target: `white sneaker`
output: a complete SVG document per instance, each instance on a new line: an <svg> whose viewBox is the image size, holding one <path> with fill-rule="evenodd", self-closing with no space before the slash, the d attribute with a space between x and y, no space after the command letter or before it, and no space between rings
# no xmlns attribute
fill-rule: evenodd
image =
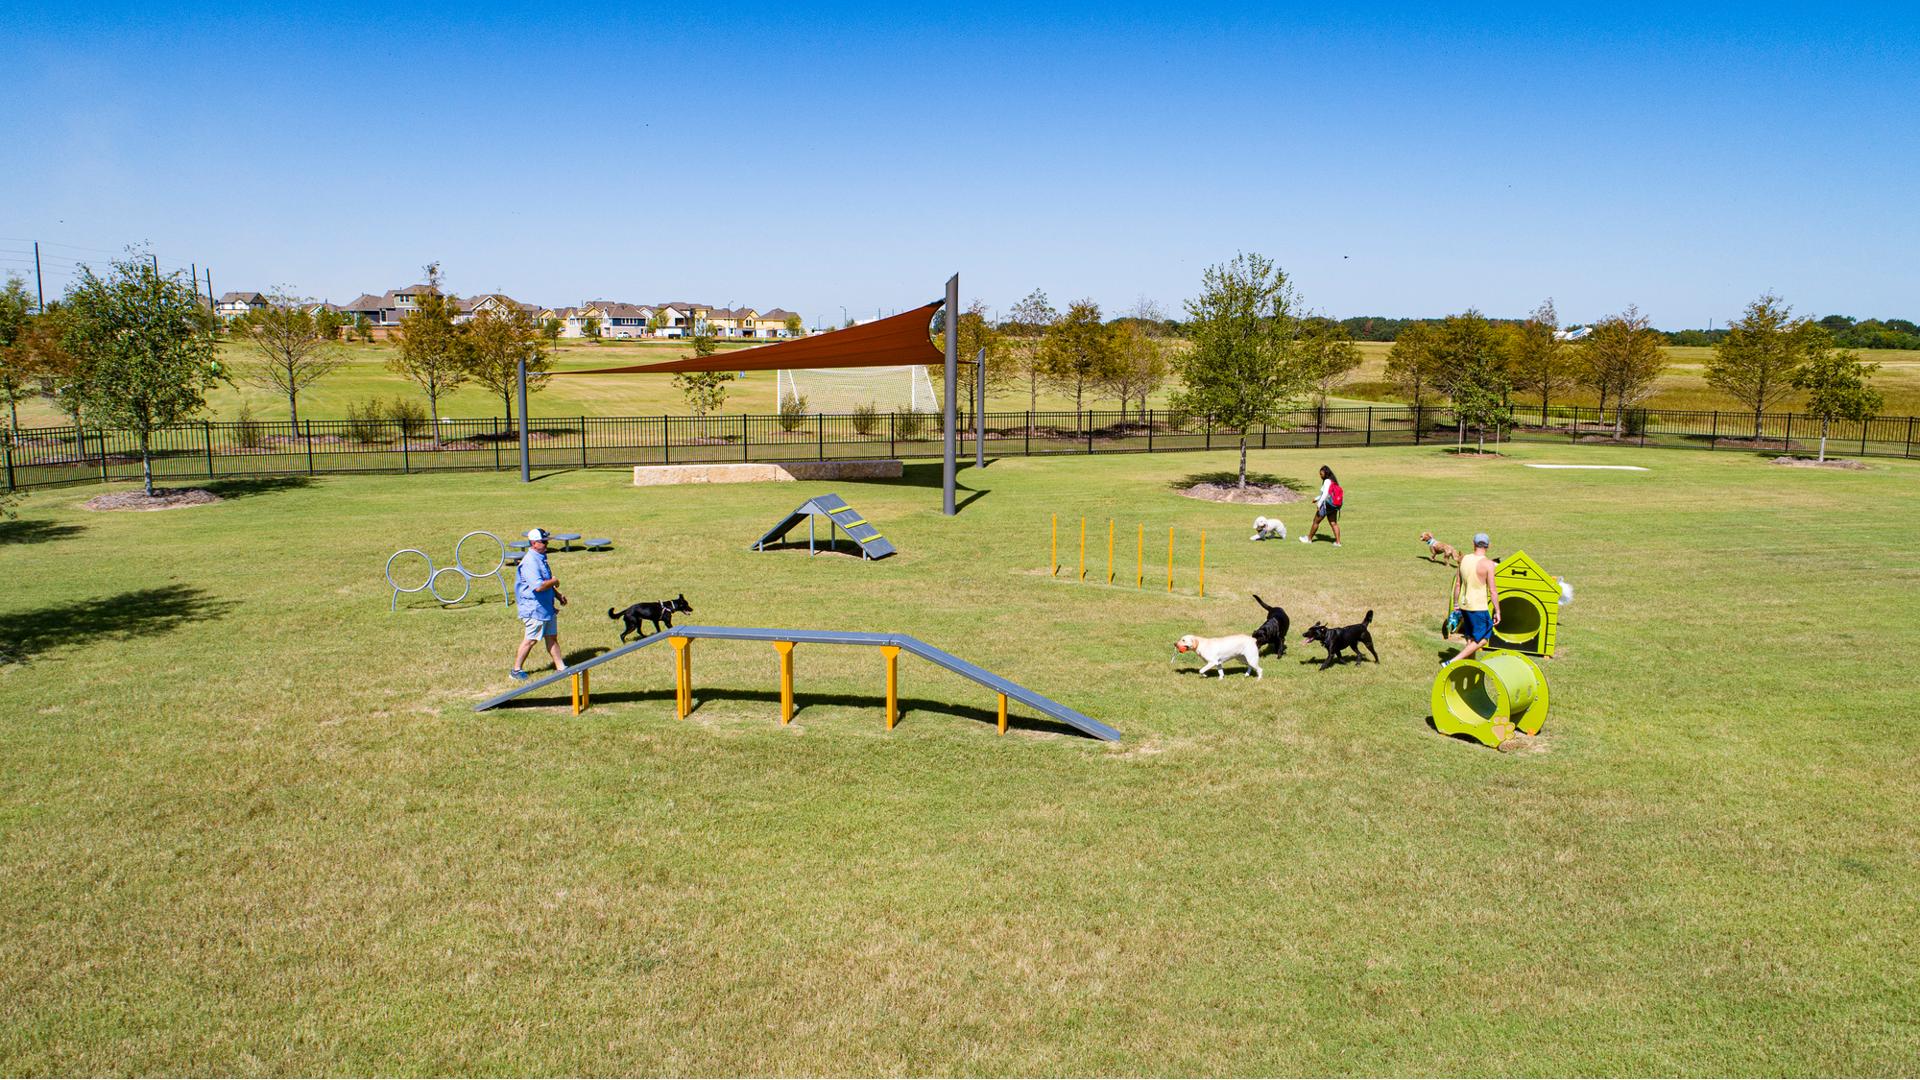
<svg viewBox="0 0 1920 1080"><path fill-rule="evenodd" d="M1300 542L1304 544L1310 544L1312 541L1311 537L1307 536L1303 536L1299 538Z"/></svg>
<svg viewBox="0 0 1920 1080"><path fill-rule="evenodd" d="M1342 545L1339 541L1335 541L1332 546L1339 549Z"/></svg>

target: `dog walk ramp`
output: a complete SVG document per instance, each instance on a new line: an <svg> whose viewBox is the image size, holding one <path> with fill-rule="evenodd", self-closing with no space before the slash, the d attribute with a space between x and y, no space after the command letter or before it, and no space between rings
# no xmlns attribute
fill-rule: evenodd
<svg viewBox="0 0 1920 1080"><path fill-rule="evenodd" d="M907 635L886 633L705 626L684 626L664 630L487 699L473 708L478 713L569 679L579 680L588 671L663 640L673 642L677 654L676 675L683 710L691 692L691 664L686 659L691 641L701 639L758 641L773 644L782 654L783 684L783 724L792 712L790 651L795 644L866 646L909 653L981 685L1048 718L1099 740L1118 741L1122 736L1118 730L991 671ZM888 682L889 727L896 712L896 687L891 675ZM576 711L583 699L581 682L574 682ZM888 656L889 672L894 661ZM1005 715L1002 702L1002 732Z"/></svg>
<svg viewBox="0 0 1920 1080"><path fill-rule="evenodd" d="M770 544L778 542L803 521L807 522L809 553L815 554L817 520L824 517L829 525L830 536L829 547L836 532L844 532L859 546L864 559L876 560L895 553L895 547L876 528L836 494L829 493L807 500L751 546L751 550L762 551Z"/></svg>

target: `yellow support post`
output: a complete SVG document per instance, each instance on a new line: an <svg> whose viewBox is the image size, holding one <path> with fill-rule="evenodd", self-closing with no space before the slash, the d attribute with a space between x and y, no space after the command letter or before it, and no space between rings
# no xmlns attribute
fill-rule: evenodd
<svg viewBox="0 0 1920 1080"><path fill-rule="evenodd" d="M1008 702L1006 694L1000 693L998 697L998 732L1002 735L1006 734L1008 723Z"/></svg>
<svg viewBox="0 0 1920 1080"><path fill-rule="evenodd" d="M1053 514L1052 519L1052 524L1050 548L1050 575L1057 576L1059 566L1057 554L1057 514Z"/></svg>
<svg viewBox="0 0 1920 1080"><path fill-rule="evenodd" d="M794 712L793 665L792 655L794 647L793 642L775 642L774 647L779 655L780 663L781 708L780 721L783 726L789 723Z"/></svg>
<svg viewBox="0 0 1920 1080"><path fill-rule="evenodd" d="M690 686L691 678L690 647L691 639L683 636L669 637L669 642L675 652L676 709L678 718L684 719L690 713Z"/></svg>
<svg viewBox="0 0 1920 1080"><path fill-rule="evenodd" d="M897 659L901 647L888 645L880 647L886 662L886 727L890 732L897 724L898 712Z"/></svg>
<svg viewBox="0 0 1920 1080"><path fill-rule="evenodd" d="M1086 530L1086 519L1083 515L1080 525L1078 579L1084 581L1086 575L1085 564Z"/></svg>
<svg viewBox="0 0 1920 1080"><path fill-rule="evenodd" d="M1204 529L1200 531L1198 579L1198 595L1204 598L1205 574L1206 535Z"/></svg>
<svg viewBox="0 0 1920 1080"><path fill-rule="evenodd" d="M1113 567L1114 557L1115 525L1114 520L1110 517L1109 526L1109 540L1107 556L1108 567L1106 579L1107 584L1111 585L1115 576Z"/></svg>
<svg viewBox="0 0 1920 1080"><path fill-rule="evenodd" d="M590 669L580 672L582 700L582 708L590 707Z"/></svg>
<svg viewBox="0 0 1920 1080"><path fill-rule="evenodd" d="M1173 561L1174 527L1170 526L1168 532L1167 563L1167 574L1166 585L1167 591L1171 594L1173 587Z"/></svg>
<svg viewBox="0 0 1920 1080"><path fill-rule="evenodd" d="M571 695L571 710L573 715L578 716L582 709L582 698L581 677L579 673L575 673L570 679Z"/></svg>
<svg viewBox="0 0 1920 1080"><path fill-rule="evenodd" d="M1138 525L1137 546L1137 560L1136 589L1142 588L1144 581L1144 523Z"/></svg>

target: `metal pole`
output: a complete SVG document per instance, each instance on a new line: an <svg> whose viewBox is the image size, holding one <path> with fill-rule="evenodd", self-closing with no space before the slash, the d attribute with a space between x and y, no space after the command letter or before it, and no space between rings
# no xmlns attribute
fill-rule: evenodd
<svg viewBox="0 0 1920 1080"><path fill-rule="evenodd" d="M986 348L979 349L976 359L975 418L976 468L984 468L984 413L986 401L986 385L985 378Z"/></svg>
<svg viewBox="0 0 1920 1080"><path fill-rule="evenodd" d="M945 347L943 417L944 425L943 462L943 515L952 516L957 512L955 495L957 464L956 399L959 295L958 276L956 272L947 282L944 309Z"/></svg>
<svg viewBox="0 0 1920 1080"><path fill-rule="evenodd" d="M518 361L517 374L518 422L518 436L521 482L530 483L530 446L527 419L527 401L526 362L524 356Z"/></svg>
<svg viewBox="0 0 1920 1080"><path fill-rule="evenodd" d="M34 241L34 259L37 301L37 311L45 312L44 295L44 287L41 266L39 242Z"/></svg>

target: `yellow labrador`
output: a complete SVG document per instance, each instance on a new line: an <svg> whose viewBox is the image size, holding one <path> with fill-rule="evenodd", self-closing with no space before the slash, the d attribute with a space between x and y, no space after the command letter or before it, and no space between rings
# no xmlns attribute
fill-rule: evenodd
<svg viewBox="0 0 1920 1080"><path fill-rule="evenodd" d="M1194 652L1207 663L1198 672L1203 676L1210 670L1218 670L1220 679L1225 677L1224 662L1239 657L1245 664L1249 675L1258 679L1263 677L1258 661L1259 647L1254 637L1244 634L1231 635L1220 637L1202 637L1190 634L1182 637L1176 642L1176 654L1171 662L1176 662L1179 653Z"/></svg>

